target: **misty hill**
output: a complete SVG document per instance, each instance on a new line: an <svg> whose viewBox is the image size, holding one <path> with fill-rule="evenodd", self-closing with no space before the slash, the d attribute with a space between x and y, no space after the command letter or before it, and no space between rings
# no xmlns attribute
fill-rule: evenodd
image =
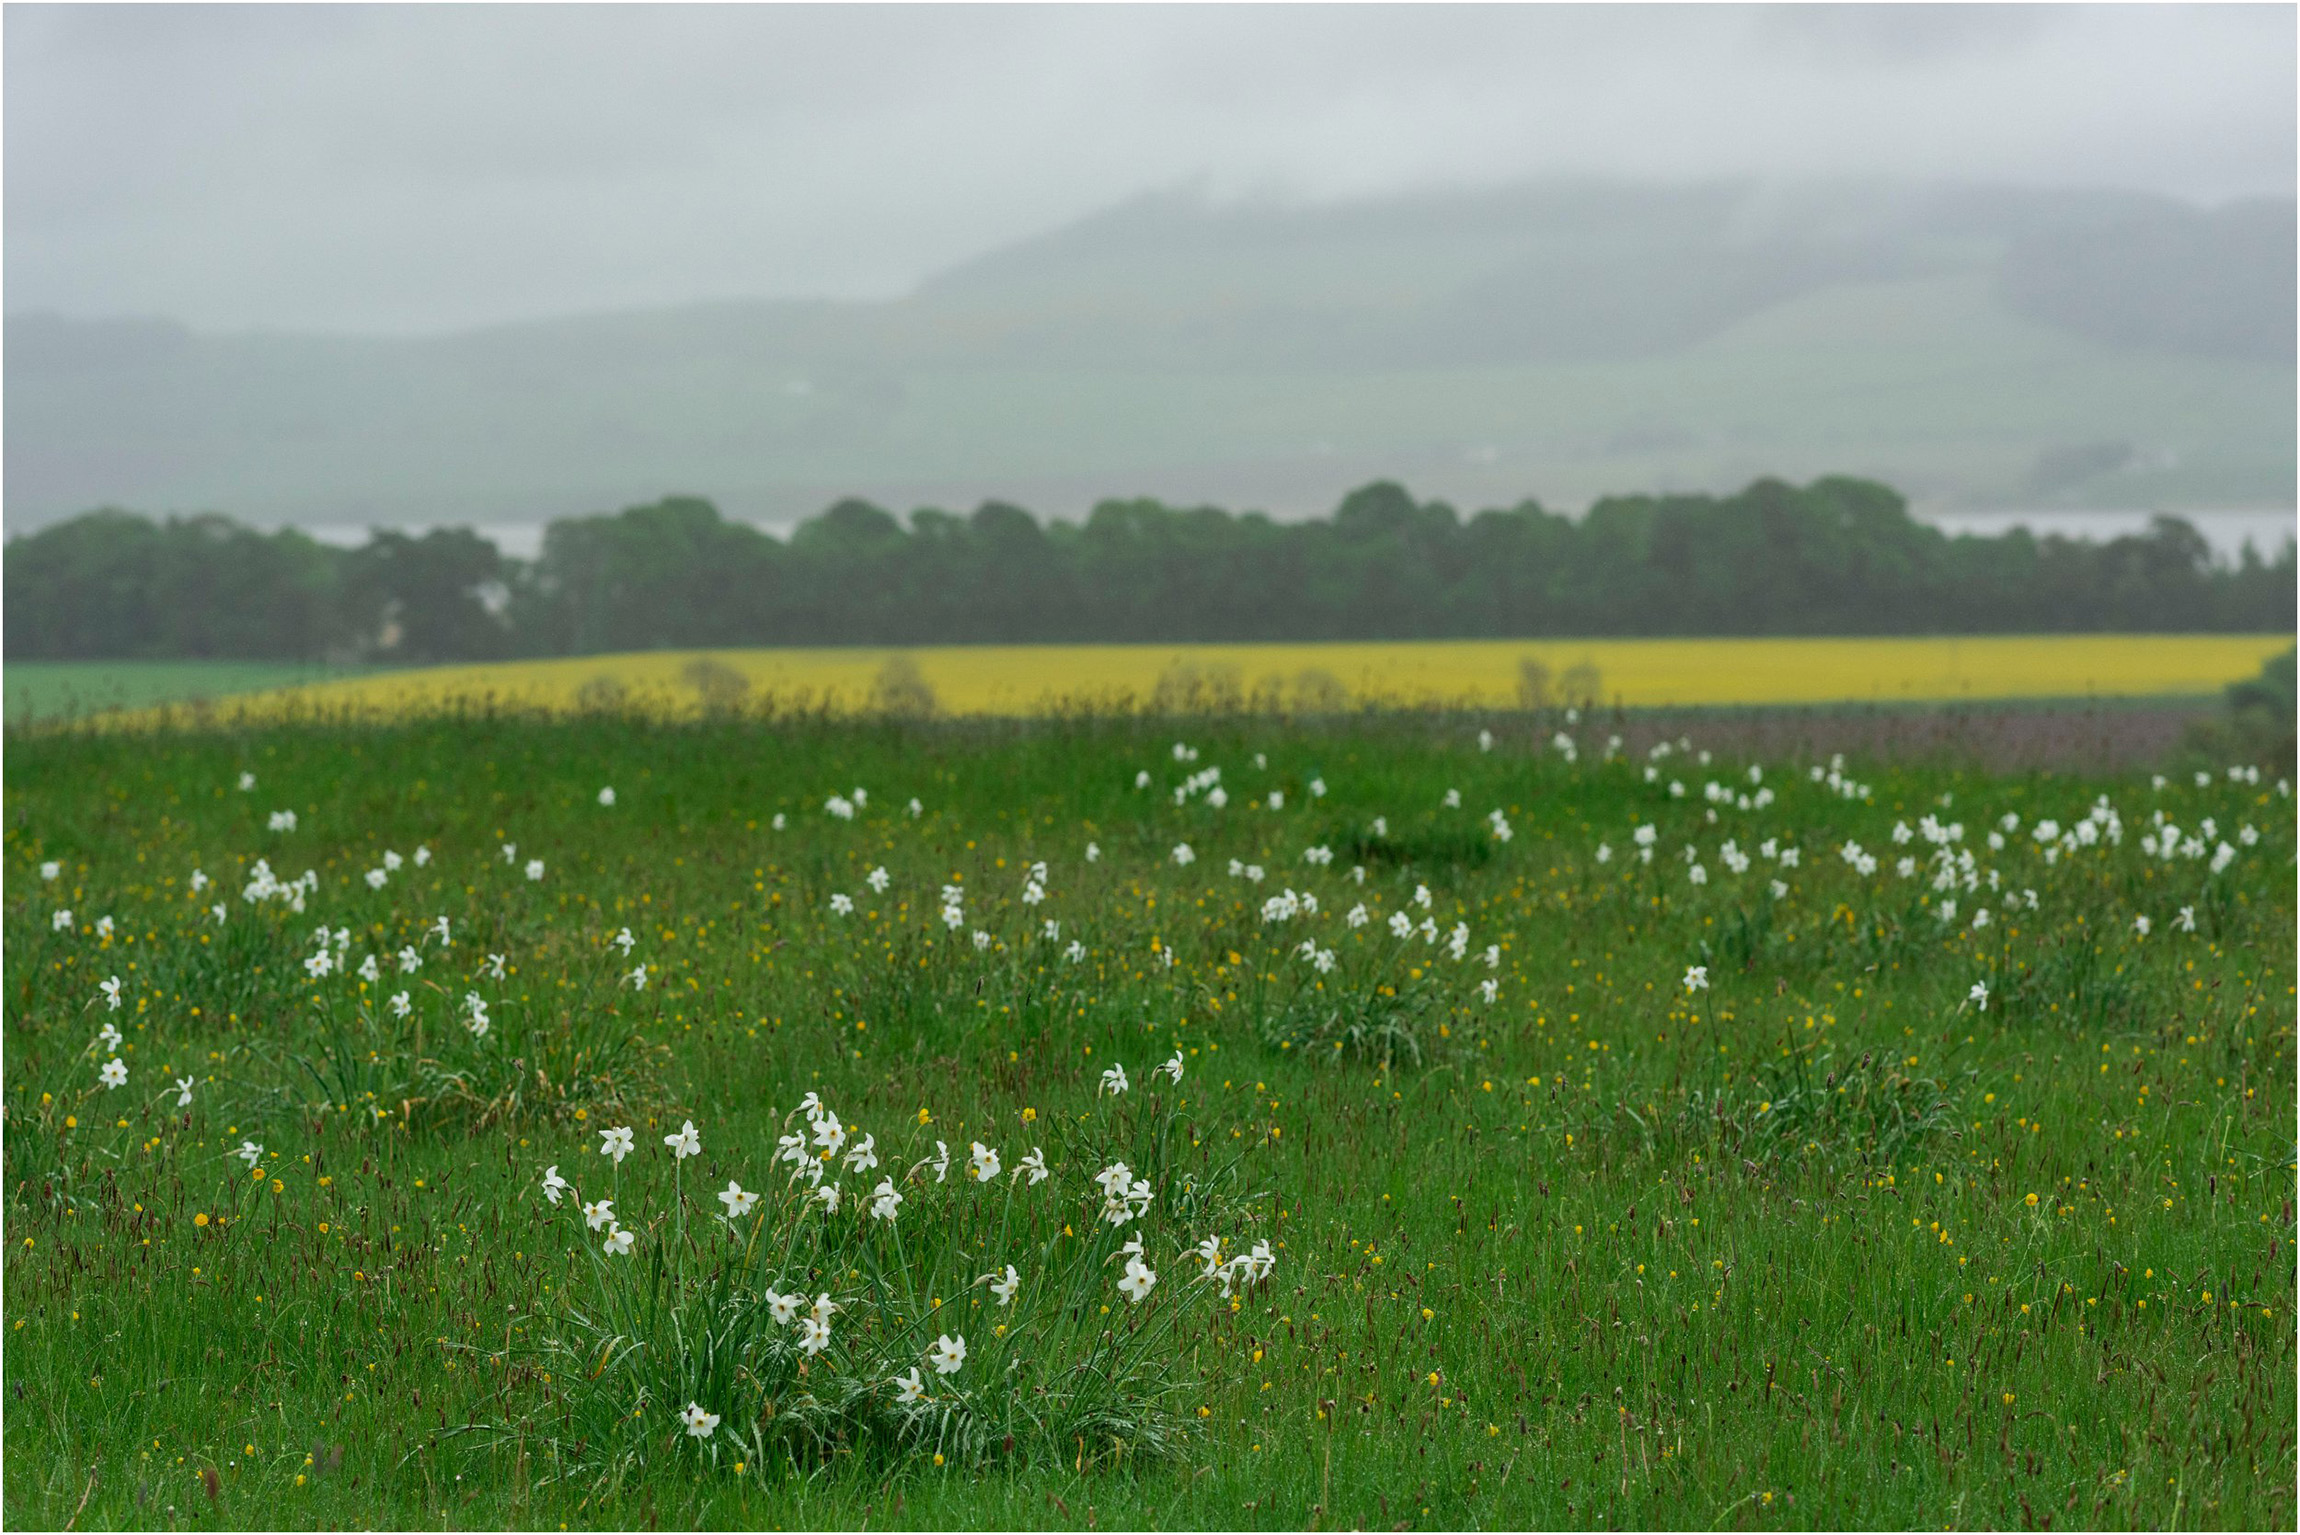
<svg viewBox="0 0 2300 1535"><path fill-rule="evenodd" d="M788 522L850 492L898 505L1004 497L1067 514L1110 494L1257 503L1285 516L1324 509L1352 483L1400 475L1462 504L1581 503L1609 491L1732 488L1760 474L1862 473L1900 483L1921 506L2289 506L2294 478L2294 203L2285 198L2204 210L2149 194L1972 187L1548 184L1304 208L1151 196L958 266L892 303L750 302L566 319L414 339L194 333L169 322L14 317L5 328L9 528L20 530L103 503L321 524L527 523L692 490L741 517Z"/></svg>

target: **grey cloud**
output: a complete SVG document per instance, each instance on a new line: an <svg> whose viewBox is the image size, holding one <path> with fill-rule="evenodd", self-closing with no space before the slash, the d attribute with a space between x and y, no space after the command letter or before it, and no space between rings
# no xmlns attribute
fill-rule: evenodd
<svg viewBox="0 0 2300 1535"><path fill-rule="evenodd" d="M11 309L175 314L204 325L406 330L727 295L890 295L960 259L1153 187L1198 182L1219 192L1319 199L1564 172L1659 178L1872 174L2135 185L2207 198L2292 187L2295 15L2289 7L783 7L10 7L6 8L6 272Z"/></svg>

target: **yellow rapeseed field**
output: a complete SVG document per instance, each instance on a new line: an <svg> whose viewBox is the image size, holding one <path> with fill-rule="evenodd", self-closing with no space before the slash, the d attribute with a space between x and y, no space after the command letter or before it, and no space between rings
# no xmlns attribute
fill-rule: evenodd
<svg viewBox="0 0 2300 1535"><path fill-rule="evenodd" d="M636 709L675 718L715 709L814 709L956 715L1022 715L1077 708L1337 708L1364 704L1502 706L1568 701L1639 706L1907 703L2025 698L2192 696L2214 693L2292 642L2285 636L2119 635L1849 639L1670 639L1398 642L1246 645L1075 645L657 652L409 670L248 695L229 706L254 718L313 713L382 719L475 706L529 710Z"/></svg>

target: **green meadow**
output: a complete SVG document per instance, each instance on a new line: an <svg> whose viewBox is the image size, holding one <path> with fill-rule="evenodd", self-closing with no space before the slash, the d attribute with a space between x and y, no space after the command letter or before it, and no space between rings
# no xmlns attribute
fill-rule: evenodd
<svg viewBox="0 0 2300 1535"><path fill-rule="evenodd" d="M5 764L5 1520L14 1527L602 1526L1526 1527L2291 1526L2295 1522L2294 823L2288 781L2234 764L2096 775L1731 753L1697 737L1631 752L1574 718L1435 714L964 724L516 719L13 735Z"/></svg>
<svg viewBox="0 0 2300 1535"><path fill-rule="evenodd" d="M245 693L324 680L351 674L347 669L304 663L256 661L92 661L84 662L16 662L6 665L0 703L10 724L78 719L112 709L135 709L157 704L218 700Z"/></svg>

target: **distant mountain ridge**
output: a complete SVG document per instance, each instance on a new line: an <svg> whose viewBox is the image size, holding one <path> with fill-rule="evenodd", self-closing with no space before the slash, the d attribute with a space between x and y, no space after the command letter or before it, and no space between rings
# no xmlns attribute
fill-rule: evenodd
<svg viewBox="0 0 2300 1535"><path fill-rule="evenodd" d="M416 339L199 333L168 321L14 317L5 326L8 527L19 530L104 503L308 523L536 522L687 488L747 518L789 521L849 492L897 503L1004 496L1054 508L1133 491L1311 511L1371 474L1405 474L1465 503L1737 484L1758 473L1867 472L1908 486L1920 501L1985 506L2043 494L2070 505L2291 503L2296 210L2288 197L2204 210L2152 194L1965 186L1711 184L1668 188L1559 182L1303 207L1149 196L954 267L895 302L757 301L529 322Z"/></svg>

